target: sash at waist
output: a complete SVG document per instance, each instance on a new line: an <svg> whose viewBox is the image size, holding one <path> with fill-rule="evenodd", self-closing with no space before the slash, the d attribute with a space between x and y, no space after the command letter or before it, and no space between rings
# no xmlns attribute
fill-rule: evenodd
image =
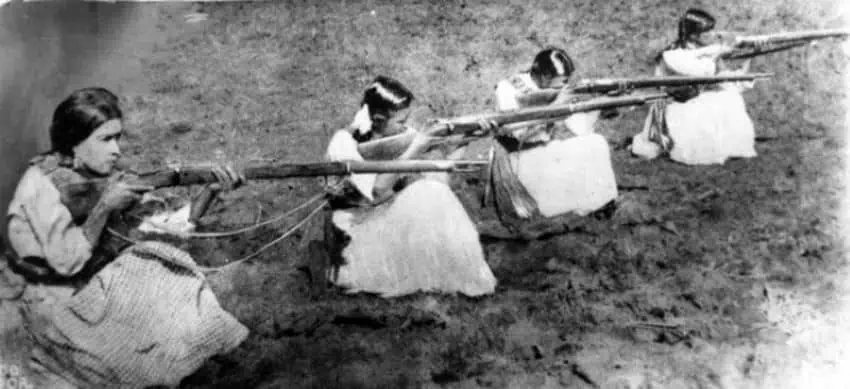
<svg viewBox="0 0 850 389"><path fill-rule="evenodd" d="M504 136L500 136L495 138L499 143L507 152L512 153L528 150L544 146L549 142L522 142L514 137Z"/></svg>
<svg viewBox="0 0 850 389"><path fill-rule="evenodd" d="M116 258L120 252L127 248L131 244L105 230L101 242L81 270L72 276L65 276L58 273L51 267L45 257L31 256L20 257L11 248L6 250L9 269L23 278L29 283L37 284L71 286L75 288L80 288L88 283L93 276Z"/></svg>

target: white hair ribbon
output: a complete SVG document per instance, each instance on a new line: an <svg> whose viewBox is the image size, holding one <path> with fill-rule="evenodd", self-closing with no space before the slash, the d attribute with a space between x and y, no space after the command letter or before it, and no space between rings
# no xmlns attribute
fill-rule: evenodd
<svg viewBox="0 0 850 389"><path fill-rule="evenodd" d="M388 90L385 86L377 82L372 84L372 86L378 93L383 98L388 101L397 106L403 103L408 97L400 97L398 96L390 90Z"/></svg>
<svg viewBox="0 0 850 389"><path fill-rule="evenodd" d="M372 119L371 121L368 105L364 104L361 108L357 113L354 118L351 124L351 127L355 128L357 132L361 135L365 135L371 130L372 126Z"/></svg>
<svg viewBox="0 0 850 389"><path fill-rule="evenodd" d="M550 58L556 70L556 74L559 75L565 75L566 73L566 69L564 68L564 64L560 61L558 59L558 54L557 52L553 52Z"/></svg>

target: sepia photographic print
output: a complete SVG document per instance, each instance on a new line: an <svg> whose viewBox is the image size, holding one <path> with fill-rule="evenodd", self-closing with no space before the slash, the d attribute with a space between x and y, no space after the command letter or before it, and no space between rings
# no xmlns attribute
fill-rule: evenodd
<svg viewBox="0 0 850 389"><path fill-rule="evenodd" d="M420 388L425 389L781 389L850 387L850 271L847 261L847 127L850 7L841 0L457 0L103 1L0 0L0 312L0 389Z"/></svg>

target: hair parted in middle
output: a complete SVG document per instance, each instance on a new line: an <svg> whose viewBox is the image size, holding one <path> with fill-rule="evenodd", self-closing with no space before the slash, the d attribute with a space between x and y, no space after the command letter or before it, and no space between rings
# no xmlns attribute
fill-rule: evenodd
<svg viewBox="0 0 850 389"><path fill-rule="evenodd" d="M655 61L658 62L662 60L663 52L670 50L685 48L690 44L695 44L700 47L705 44L698 40L693 40L693 36L710 31L715 27L716 22L715 18L706 11L695 8L689 8L678 21L678 27L677 36L675 40L655 56Z"/></svg>
<svg viewBox="0 0 850 389"><path fill-rule="evenodd" d="M716 21L714 17L707 12L703 10L695 8L689 8L679 20L678 29L678 40L684 41L693 35L704 33L710 31L715 27Z"/></svg>
<svg viewBox="0 0 850 389"><path fill-rule="evenodd" d="M549 47L539 52L534 59L531 67L530 74L535 77L548 78L553 78L559 76L563 76L570 77L575 70L574 63L565 50L554 47Z"/></svg>
<svg viewBox="0 0 850 389"><path fill-rule="evenodd" d="M365 90L361 104L367 106L371 115L380 115L389 116L391 112L408 108L414 99L414 94L399 81L387 76L378 76L374 80Z"/></svg>
<svg viewBox="0 0 850 389"><path fill-rule="evenodd" d="M58 152L67 156L73 156L73 148L85 140L99 127L104 123L112 119L123 120L123 113L119 105L119 99L113 92L101 87L89 87L73 91L69 96L58 105L54 112L49 130L52 151Z"/></svg>

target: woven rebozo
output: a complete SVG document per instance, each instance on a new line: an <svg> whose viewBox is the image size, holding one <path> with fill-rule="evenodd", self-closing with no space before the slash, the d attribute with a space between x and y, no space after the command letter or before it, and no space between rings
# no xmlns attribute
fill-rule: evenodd
<svg viewBox="0 0 850 389"><path fill-rule="evenodd" d="M537 203L520 181L511 163L508 151L497 141L493 141L490 157L490 164L489 185L491 189L493 203L500 221L508 228L515 228L520 223L525 220L539 218L540 214Z"/></svg>
<svg viewBox="0 0 850 389"><path fill-rule="evenodd" d="M665 113L667 105L666 101L661 100L653 103L650 107L649 117L651 121L649 127L648 139L659 146L663 152L669 152L672 148L672 139L669 137Z"/></svg>
<svg viewBox="0 0 850 389"><path fill-rule="evenodd" d="M234 349L248 336L248 329L222 308L189 254L172 246L158 242L142 242L126 250L60 307L50 308L32 307L29 326L39 348L41 364L56 373L69 378L83 387L142 388L159 385L174 386L198 368L208 357Z"/></svg>

